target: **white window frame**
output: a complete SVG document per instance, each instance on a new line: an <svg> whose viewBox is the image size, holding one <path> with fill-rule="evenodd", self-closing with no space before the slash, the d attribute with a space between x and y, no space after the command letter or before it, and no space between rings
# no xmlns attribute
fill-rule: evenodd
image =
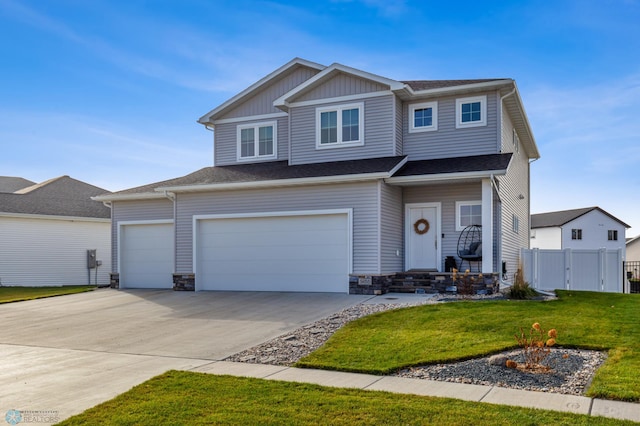
<svg viewBox="0 0 640 426"><path fill-rule="evenodd" d="M456 128L467 128L472 127L487 126L487 95L482 95L484 96L479 96L462 98L456 99ZM476 102L480 102L480 111L481 119L478 121L466 122L462 122L462 105Z"/></svg>
<svg viewBox="0 0 640 426"><path fill-rule="evenodd" d="M582 228L572 228L571 231L571 239L575 241L583 240L582 239L583 237L582 232Z"/></svg>
<svg viewBox="0 0 640 426"><path fill-rule="evenodd" d="M618 231L616 230L608 230L608 236L607 234L608 240L609 241L618 241Z"/></svg>
<svg viewBox="0 0 640 426"><path fill-rule="evenodd" d="M261 122L241 124L237 126L237 161L249 161L273 159L277 159L277 121L269 121L267 122ZM265 155L259 155L259 127L273 127L273 154ZM242 156L241 143L241 136L242 130L252 128L254 129L254 156Z"/></svg>
<svg viewBox="0 0 640 426"><path fill-rule="evenodd" d="M364 145L364 102L359 103L328 106L316 108L316 149L329 149L353 146L360 146ZM343 142L342 139L342 110L358 109L358 140ZM321 114L325 112L335 112L337 113L337 137L337 143L321 144Z"/></svg>
<svg viewBox="0 0 640 426"><path fill-rule="evenodd" d="M482 200L475 200L473 201L457 201L456 204L456 231L462 231L467 227L461 225L461 219L460 208L463 206L473 206L477 205L482 207ZM477 225L482 225L482 221ZM482 220L482 215L481 218Z"/></svg>
<svg viewBox="0 0 640 426"><path fill-rule="evenodd" d="M438 108L437 100L433 102L427 102L412 104L409 105L409 133L413 133L431 131L437 131L438 127ZM415 118L414 116L417 109L426 109L431 107L432 111L432 124L429 126L423 126L415 127Z"/></svg>

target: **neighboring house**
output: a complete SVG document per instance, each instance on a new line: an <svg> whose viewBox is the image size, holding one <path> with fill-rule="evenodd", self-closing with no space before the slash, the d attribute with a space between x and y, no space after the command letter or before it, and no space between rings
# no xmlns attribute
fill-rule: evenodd
<svg viewBox="0 0 640 426"><path fill-rule="evenodd" d="M597 249L604 248L612 250L623 249L623 260L626 240L625 233L630 226L597 206L584 208L536 214L531 215L531 237L530 244L531 248L550 249Z"/></svg>
<svg viewBox="0 0 640 426"><path fill-rule="evenodd" d="M626 261L640 262L640 235L632 238L628 238L626 241Z"/></svg>
<svg viewBox="0 0 640 426"><path fill-rule="evenodd" d="M214 133L214 165L182 177L93 198L112 204L113 286L210 290L340 292L367 292L367 285L379 283L400 271L444 271L445 257L457 255L458 236L467 224L480 224L483 230L481 271L487 274L516 271L520 249L529 246L529 163L540 156L515 82L510 79L397 81L338 64L326 66L296 58L201 117L198 121Z"/></svg>
<svg viewBox="0 0 640 426"><path fill-rule="evenodd" d="M110 210L100 202L91 200L92 195L105 194L105 190L71 178L65 175L39 184L20 178L0 177L0 286L49 286L99 284L108 284L111 267L110 250ZM96 269L88 269L87 250L97 250L97 260L102 260L102 265Z"/></svg>

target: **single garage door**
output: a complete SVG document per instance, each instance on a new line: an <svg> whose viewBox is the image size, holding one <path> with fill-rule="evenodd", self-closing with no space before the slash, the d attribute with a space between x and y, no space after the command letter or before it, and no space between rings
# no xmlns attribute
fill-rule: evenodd
<svg viewBox="0 0 640 426"><path fill-rule="evenodd" d="M350 242L349 219L347 213L204 219L198 220L196 247L196 289L201 290L325 292L348 292L348 277L350 265Z"/></svg>
<svg viewBox="0 0 640 426"><path fill-rule="evenodd" d="M122 225L120 233L120 288L154 288L169 289L173 287L172 279L173 267L173 224L163 224Z"/></svg>

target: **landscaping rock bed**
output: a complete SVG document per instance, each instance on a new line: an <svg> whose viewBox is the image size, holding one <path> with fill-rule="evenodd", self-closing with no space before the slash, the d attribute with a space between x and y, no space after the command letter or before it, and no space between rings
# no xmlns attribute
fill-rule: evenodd
<svg viewBox="0 0 640 426"><path fill-rule="evenodd" d="M553 369L548 373L530 373L505 367L504 360L509 359L518 362L523 362L517 350L503 353L498 357L494 356L447 364L440 364L404 369L395 374L396 376L414 378L498 386L511 388L581 395L589 384L594 373L606 358L603 353L594 351L555 348L547 359L546 364ZM375 313L415 305L396 303L382 303L380 304L360 304L347 309L247 350L228 357L226 361L279 365L289 366L318 348L337 330L347 323L361 317ZM462 299L462 296L448 295L436 295L419 302L423 304L442 303ZM483 296L467 296L463 299L480 300L503 298L501 294Z"/></svg>

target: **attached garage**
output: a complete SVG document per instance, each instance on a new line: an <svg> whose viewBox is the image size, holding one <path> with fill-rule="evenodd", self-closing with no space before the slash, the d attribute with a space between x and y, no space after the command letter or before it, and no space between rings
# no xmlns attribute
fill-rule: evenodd
<svg viewBox="0 0 640 426"><path fill-rule="evenodd" d="M331 292L349 293L348 281L351 268L351 210L336 211L294 212L223 216L199 216L194 218L195 228L195 254L196 290L254 291Z"/></svg>
<svg viewBox="0 0 640 426"><path fill-rule="evenodd" d="M173 288L172 275L174 267L173 244L173 222L135 223L120 222L119 231L119 258L120 288L144 288L169 289Z"/></svg>

